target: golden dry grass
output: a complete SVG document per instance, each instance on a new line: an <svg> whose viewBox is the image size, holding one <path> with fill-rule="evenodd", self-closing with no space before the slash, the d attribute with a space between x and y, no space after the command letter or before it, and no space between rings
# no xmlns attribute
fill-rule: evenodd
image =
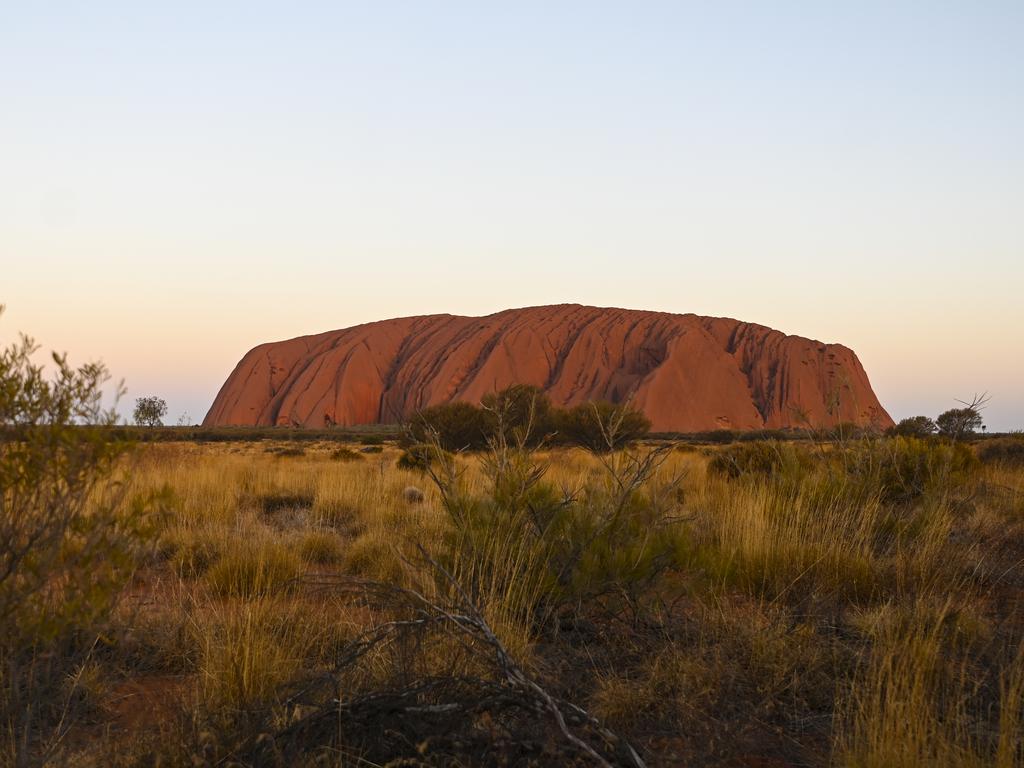
<svg viewBox="0 0 1024 768"><path fill-rule="evenodd" d="M672 567L639 597L601 596L584 635L577 625L539 636L537 611L550 587L548 551L499 527L461 549L436 488L421 474L396 468L397 448L362 455L354 445L339 461L335 444L308 444L300 456L258 443L209 445L169 444L143 447L131 479L134 492L170 489L170 513L163 522L157 560L145 568L141 599L122 615L134 653L118 675L173 669L199 711L235 714L263 707L283 718L282 692L301 677L326 669L337 650L380 619L374 606L344 603L302 585L304 581L349 576L429 589L419 552L449 552L445 564L458 582L471 585L481 613L516 660L642 743L651 764L672 764L671 754L728 765L759 753L815 764L862 766L1022 766L1024 651L1020 599L1024 471L982 468L983 490L966 499L942 493L898 509L864 487L854 490L823 475L788 483L763 480L732 482L706 475L707 455L699 451L673 452L661 476L682 475L681 486L657 514L680 528ZM597 459L580 450L556 450L534 457L549 464L545 482L567 494L608 494L608 476ZM370 688L391 673L395 649L368 654L351 685ZM459 486L469 499L489 492L479 457L466 457ZM440 669L460 652L455 642L423 649L425 667ZM102 669L81 670L82 689L102 711ZM679 734L679 745L657 751L666 734ZM422 502L406 492L410 485L424 492Z"/></svg>

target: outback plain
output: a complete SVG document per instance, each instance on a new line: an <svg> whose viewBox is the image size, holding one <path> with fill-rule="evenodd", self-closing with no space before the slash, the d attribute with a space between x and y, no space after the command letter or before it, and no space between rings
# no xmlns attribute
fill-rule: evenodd
<svg viewBox="0 0 1024 768"><path fill-rule="evenodd" d="M52 418L55 409L96 408L89 371L68 371L63 383L35 382L21 412L37 408L35 425L5 433L3 579L3 761L15 765L681 765L1020 766L1024 704L1024 442L1021 437L913 434L918 424L903 423L886 433L847 426L827 430L651 436L642 413L610 404L557 409L536 389L511 386L475 407L459 404L426 409L401 430L346 430L274 434L273 430L75 427ZM6 370L12 380L19 366L9 353Z"/></svg>

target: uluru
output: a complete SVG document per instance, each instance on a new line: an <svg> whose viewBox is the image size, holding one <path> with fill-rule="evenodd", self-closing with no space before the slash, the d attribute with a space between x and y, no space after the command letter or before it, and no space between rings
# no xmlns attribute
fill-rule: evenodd
<svg viewBox="0 0 1024 768"><path fill-rule="evenodd" d="M727 318L575 305L554 305L508 310L481 317L442 314L392 319L256 346L244 356L223 385L205 419L204 426L348 426L401 422L423 407L453 401L479 402L482 396L517 382L543 388L555 405L568 406L595 400L630 403L645 412L655 432L691 432L720 429L790 428L848 423L886 427L894 423L878 400L855 353L847 347L786 334L764 326Z"/></svg>

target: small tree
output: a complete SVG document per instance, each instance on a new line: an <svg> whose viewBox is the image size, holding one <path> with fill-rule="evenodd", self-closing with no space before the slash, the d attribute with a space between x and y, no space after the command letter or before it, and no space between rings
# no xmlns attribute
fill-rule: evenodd
<svg viewBox="0 0 1024 768"><path fill-rule="evenodd" d="M161 398L153 396L137 398L133 414L133 417L136 424L141 426L156 427L163 426L162 418L167 414L168 410L166 402Z"/></svg>
<svg viewBox="0 0 1024 768"><path fill-rule="evenodd" d="M481 409L468 402L458 401L428 407L414 414L409 422L409 431L414 442L421 444L430 442L435 433L438 441L445 450L453 451L484 448L487 444L488 428L487 414Z"/></svg>
<svg viewBox="0 0 1024 768"><path fill-rule="evenodd" d="M892 430L892 434L907 437L915 437L922 438L935 434L938 428L935 422L930 418L926 416L913 416L901 420Z"/></svg>
<svg viewBox="0 0 1024 768"><path fill-rule="evenodd" d="M115 474L129 446L105 429L118 421L114 408L103 409L103 386L109 378L105 366L95 362L74 369L63 354L52 354L51 375L34 359L38 347L24 334L18 341L0 350L0 658L0 762L15 765L67 764L59 752L74 714L67 682L74 670L108 632L106 627L118 596L137 564L137 557L150 536L144 500L125 499L126 487Z"/></svg>
<svg viewBox="0 0 1024 768"><path fill-rule="evenodd" d="M488 422L488 431L493 434L499 428L505 432L505 437L515 440L521 438L533 445L539 445L554 429L554 411L550 399L541 388L532 385L514 384L500 391L486 394L480 401Z"/></svg>
<svg viewBox="0 0 1024 768"><path fill-rule="evenodd" d="M950 409L937 417L936 422L940 434L955 440L959 440L973 435L983 426L982 422L981 411L990 400L986 393L979 396L975 395L971 402L957 401L966 407Z"/></svg>
<svg viewBox="0 0 1024 768"><path fill-rule="evenodd" d="M625 404L617 405L603 401L596 401L581 404L555 413L555 422L560 437L565 441L598 453L619 450L647 434L652 426L648 418L640 411Z"/></svg>

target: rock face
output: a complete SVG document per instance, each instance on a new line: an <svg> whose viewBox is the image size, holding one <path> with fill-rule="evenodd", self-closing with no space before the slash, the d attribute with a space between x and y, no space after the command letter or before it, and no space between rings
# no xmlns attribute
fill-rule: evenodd
<svg viewBox="0 0 1024 768"><path fill-rule="evenodd" d="M436 315L394 319L257 346L244 356L223 386L204 421L205 425L285 425L315 427L400 422L422 407L457 400L478 402L484 394L517 382L541 387L556 405L566 406L592 400L629 401L648 415L654 431L775 428L846 423L886 427L894 423L875 397L864 370L851 349L784 334L766 327L725 318L572 305L559 305L508 310L484 317Z"/></svg>

